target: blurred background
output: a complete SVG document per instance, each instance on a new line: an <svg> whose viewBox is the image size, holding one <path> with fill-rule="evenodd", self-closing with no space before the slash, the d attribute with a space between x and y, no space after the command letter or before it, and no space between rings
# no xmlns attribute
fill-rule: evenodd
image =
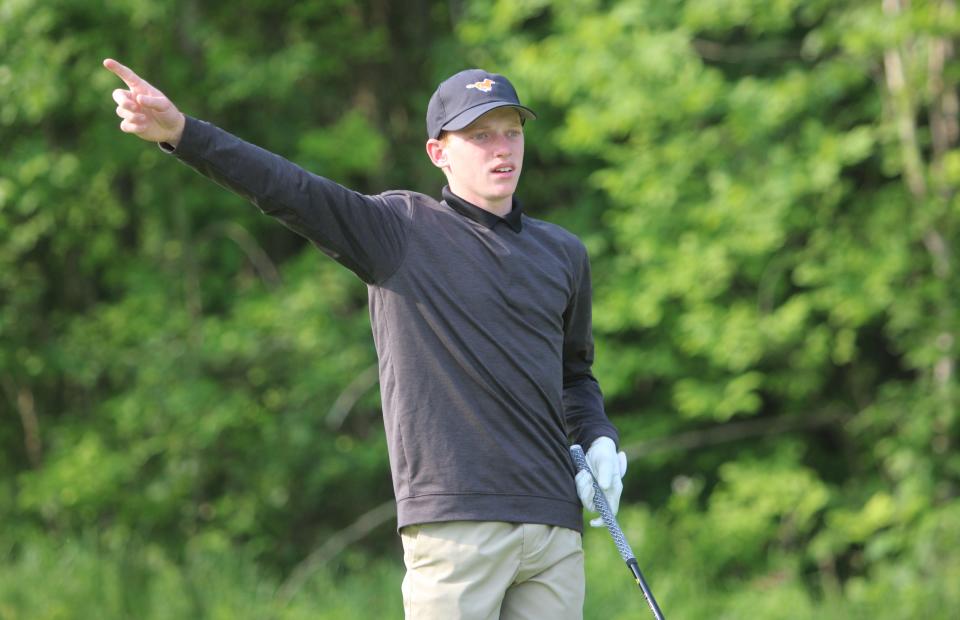
<svg viewBox="0 0 960 620"><path fill-rule="evenodd" d="M130 66L172 98L180 108L363 193L405 187L437 196L444 181L423 152L425 104L439 79L471 65L508 74L540 119L527 125L527 157L519 191L527 213L565 226L585 240L593 262L597 374L630 460L620 517L665 615L675 619L792 618L949 618L960 605L960 453L957 449L960 201L956 39L960 26L954 0L426 0L392 1L4 0L0 4L0 619L121 618L401 618L401 562L363 283L293 233L150 145L120 132L110 92L123 84L99 64L108 55ZM642 618L649 612L604 530L587 532L587 619Z"/></svg>

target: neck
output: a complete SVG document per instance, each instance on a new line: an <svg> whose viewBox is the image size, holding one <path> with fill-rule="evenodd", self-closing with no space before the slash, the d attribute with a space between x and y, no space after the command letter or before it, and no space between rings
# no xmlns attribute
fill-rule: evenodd
<svg viewBox="0 0 960 620"><path fill-rule="evenodd" d="M492 199L486 199L480 196L457 187L453 183L449 183L449 187L451 192L460 198L479 208L492 213L500 217L504 217L511 212L513 205L513 196L511 195L502 198Z"/></svg>

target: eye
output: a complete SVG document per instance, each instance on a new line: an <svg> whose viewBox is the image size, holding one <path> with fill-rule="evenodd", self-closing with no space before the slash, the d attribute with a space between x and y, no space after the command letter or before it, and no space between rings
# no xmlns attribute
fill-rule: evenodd
<svg viewBox="0 0 960 620"><path fill-rule="evenodd" d="M475 140L481 141L484 140L488 137L488 134L485 132L478 132L472 135Z"/></svg>

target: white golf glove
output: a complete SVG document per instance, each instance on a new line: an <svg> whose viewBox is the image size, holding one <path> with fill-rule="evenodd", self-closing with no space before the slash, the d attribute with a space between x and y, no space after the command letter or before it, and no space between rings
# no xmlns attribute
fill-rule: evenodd
<svg viewBox="0 0 960 620"><path fill-rule="evenodd" d="M622 480L627 468L626 456L624 452L617 452L615 442L609 437L602 436L593 441L586 453L586 460L607 500L613 514L616 516L623 487ZM595 493L593 482L589 473L584 470L578 473L575 478L578 495L584 507L594 512L598 511L593 502ZM599 517L591 520L590 525L594 527L603 527L603 519Z"/></svg>

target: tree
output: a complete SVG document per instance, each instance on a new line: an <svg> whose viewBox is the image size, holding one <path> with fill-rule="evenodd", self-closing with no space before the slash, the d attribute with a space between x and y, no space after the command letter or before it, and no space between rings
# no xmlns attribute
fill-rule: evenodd
<svg viewBox="0 0 960 620"><path fill-rule="evenodd" d="M920 561L931 528L943 527L957 507L957 460L948 455L957 431L956 310L951 250L958 243L952 170L956 149L956 90L951 41L959 26L951 3L690 1L670 3L622 0L618 2L478 2L460 29L479 57L502 63L555 123L541 155L570 167L572 192L556 200L571 207L567 221L587 229L595 275L595 314L600 379L629 451L642 461L627 478L628 492L647 498L680 531L695 537L708 579L727 584L777 575L785 590L816 575L809 597L842 592L859 610L877 604L889 577L882 566L898 565L914 579L902 587L923 589ZM679 501L677 489L694 494L695 504ZM955 573L958 559L940 559ZM865 576L875 588L857 589Z"/></svg>

